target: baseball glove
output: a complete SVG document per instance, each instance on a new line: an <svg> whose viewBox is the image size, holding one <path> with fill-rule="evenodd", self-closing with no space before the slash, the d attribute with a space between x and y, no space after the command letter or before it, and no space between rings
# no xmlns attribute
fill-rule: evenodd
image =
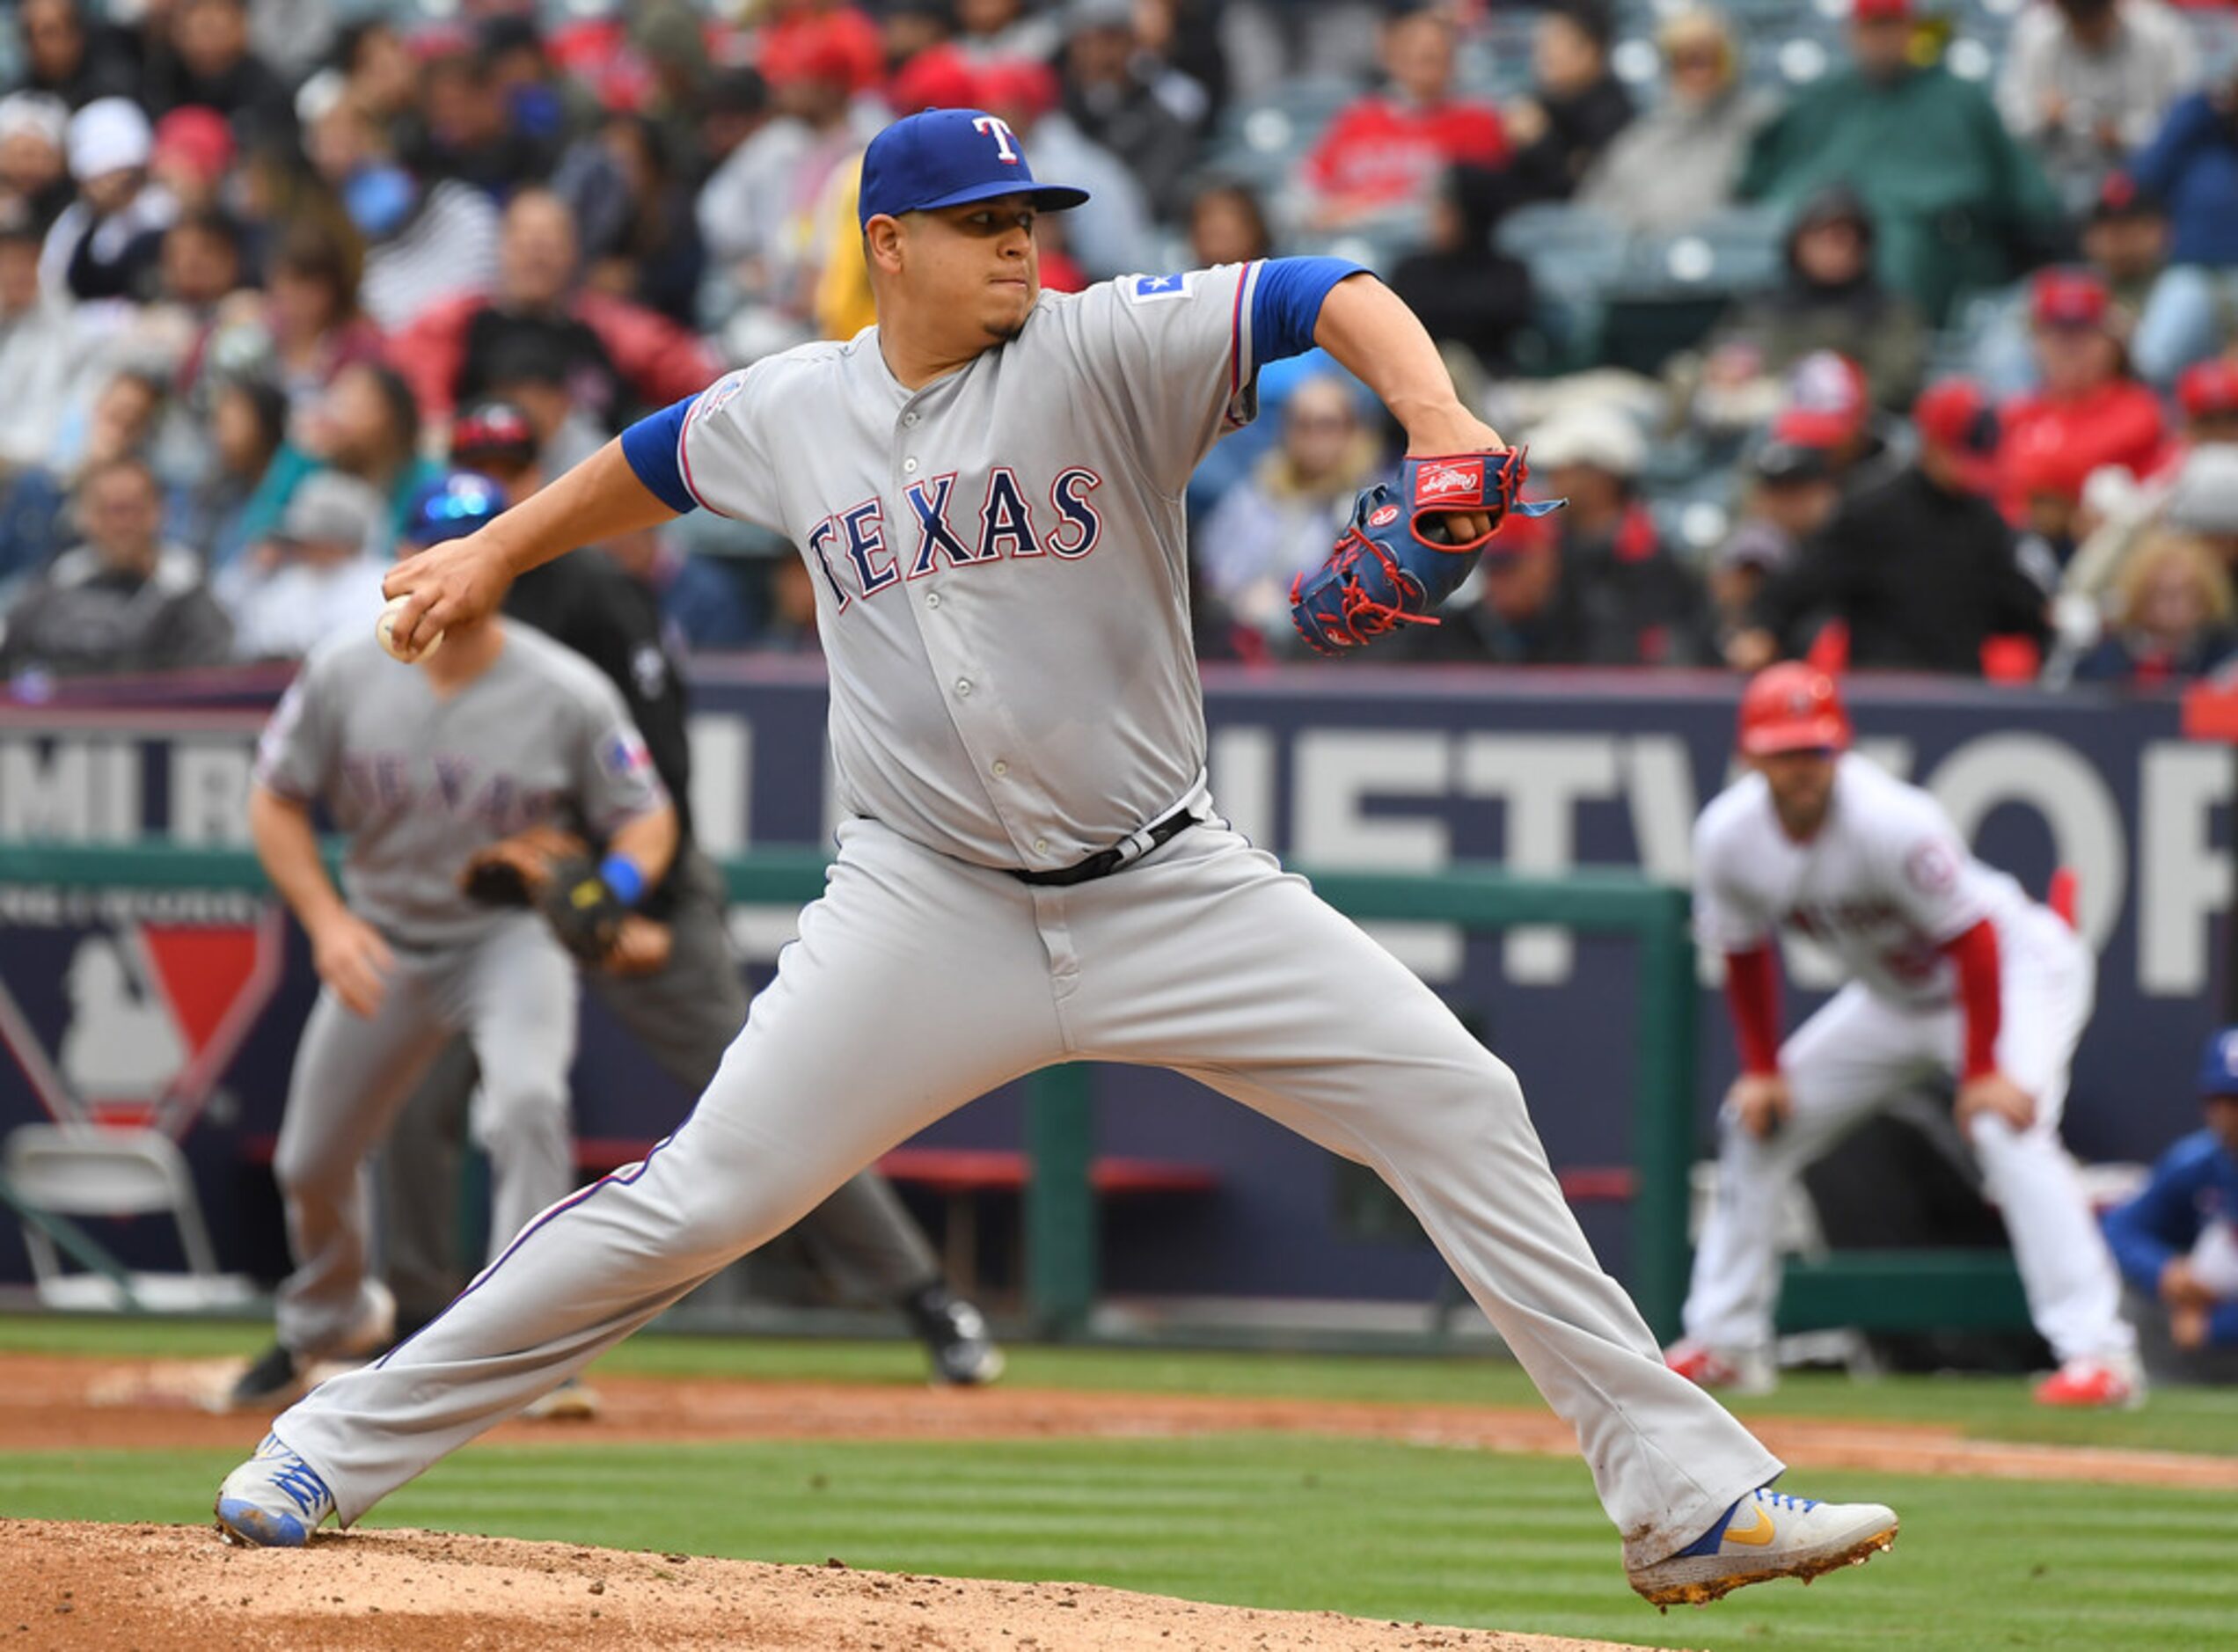
<svg viewBox="0 0 2238 1652"><path fill-rule="evenodd" d="M1403 461L1397 493L1382 483L1359 493L1349 524L1327 562L1313 573L1297 575L1291 594L1295 628L1317 652L1330 656L1357 648L1403 624L1437 625L1434 611L1466 576L1479 553L1510 514L1536 518L1560 508L1564 501L1522 502L1518 496L1528 474L1524 449L1502 449L1454 456L1408 457ZM1476 514L1489 521L1485 531L1463 542L1451 537L1453 513Z"/></svg>
<svg viewBox="0 0 2238 1652"><path fill-rule="evenodd" d="M628 910L601 875L586 842L571 833L547 826L532 828L474 852L460 874L461 887L469 897L483 904L530 908L539 912L561 944L580 961L596 966L605 966L621 938ZM633 945L630 955L633 961L640 949Z"/></svg>
<svg viewBox="0 0 2238 1652"><path fill-rule="evenodd" d="M495 906L537 907L562 866L574 874L592 866L590 847L583 838L560 828L545 825L532 827L473 852L458 877L462 891L479 903Z"/></svg>

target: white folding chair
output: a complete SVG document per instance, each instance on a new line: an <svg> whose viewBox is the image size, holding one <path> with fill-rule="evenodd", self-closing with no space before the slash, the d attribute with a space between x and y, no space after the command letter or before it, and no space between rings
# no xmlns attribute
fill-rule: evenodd
<svg viewBox="0 0 2238 1652"><path fill-rule="evenodd" d="M62 1217L169 1216L176 1226L185 1271L128 1273L122 1283L98 1272L66 1270L54 1235L34 1220L23 1220L23 1235L40 1302L54 1308L115 1312L135 1307L156 1311L194 1311L240 1305L256 1299L255 1286L245 1276L220 1273L186 1160L172 1139L157 1130L72 1124L22 1124L9 1134L4 1149L4 1175L16 1198L37 1212Z"/></svg>

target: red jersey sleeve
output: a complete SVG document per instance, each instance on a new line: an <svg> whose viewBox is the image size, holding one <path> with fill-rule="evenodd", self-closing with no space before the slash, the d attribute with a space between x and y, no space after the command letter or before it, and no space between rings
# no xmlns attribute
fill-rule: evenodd
<svg viewBox="0 0 2238 1652"><path fill-rule="evenodd" d="M1754 1075L1771 1075L1778 1072L1779 1021L1779 990L1776 964L1770 944L1726 954L1726 993L1736 1031L1744 1071Z"/></svg>
<svg viewBox="0 0 2238 1652"><path fill-rule="evenodd" d="M1991 922L1985 918L1945 944L1944 951L1952 959L1957 971L1957 996L1964 1022L1964 1042L1961 1076L1963 1081L1982 1077L1996 1070L1996 1045L2001 1022L2000 957L1996 932Z"/></svg>

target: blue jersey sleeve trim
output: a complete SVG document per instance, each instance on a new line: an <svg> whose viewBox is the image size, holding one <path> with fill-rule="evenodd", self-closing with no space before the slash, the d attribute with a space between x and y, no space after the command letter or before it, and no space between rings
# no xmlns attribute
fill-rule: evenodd
<svg viewBox="0 0 2238 1652"><path fill-rule="evenodd" d="M1345 259L1316 256L1272 259L1260 264L1251 301L1252 357L1260 364L1303 354L1314 347L1314 331L1325 298L1338 282L1354 274L1369 273L1361 266Z"/></svg>
<svg viewBox="0 0 2238 1652"><path fill-rule="evenodd" d="M698 398L695 396L677 402L629 426L620 437L623 452L637 477L663 504L681 515L695 510L698 502L686 481L682 463L681 441L684 427Z"/></svg>

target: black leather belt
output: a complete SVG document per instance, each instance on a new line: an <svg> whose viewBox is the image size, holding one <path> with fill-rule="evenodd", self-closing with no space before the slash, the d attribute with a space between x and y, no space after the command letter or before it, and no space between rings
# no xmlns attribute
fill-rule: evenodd
<svg viewBox="0 0 2238 1652"><path fill-rule="evenodd" d="M1025 883L1036 886L1071 886L1106 877L1140 859L1198 822L1187 807L1115 844L1070 866L1050 870L1013 869L1010 874Z"/></svg>

